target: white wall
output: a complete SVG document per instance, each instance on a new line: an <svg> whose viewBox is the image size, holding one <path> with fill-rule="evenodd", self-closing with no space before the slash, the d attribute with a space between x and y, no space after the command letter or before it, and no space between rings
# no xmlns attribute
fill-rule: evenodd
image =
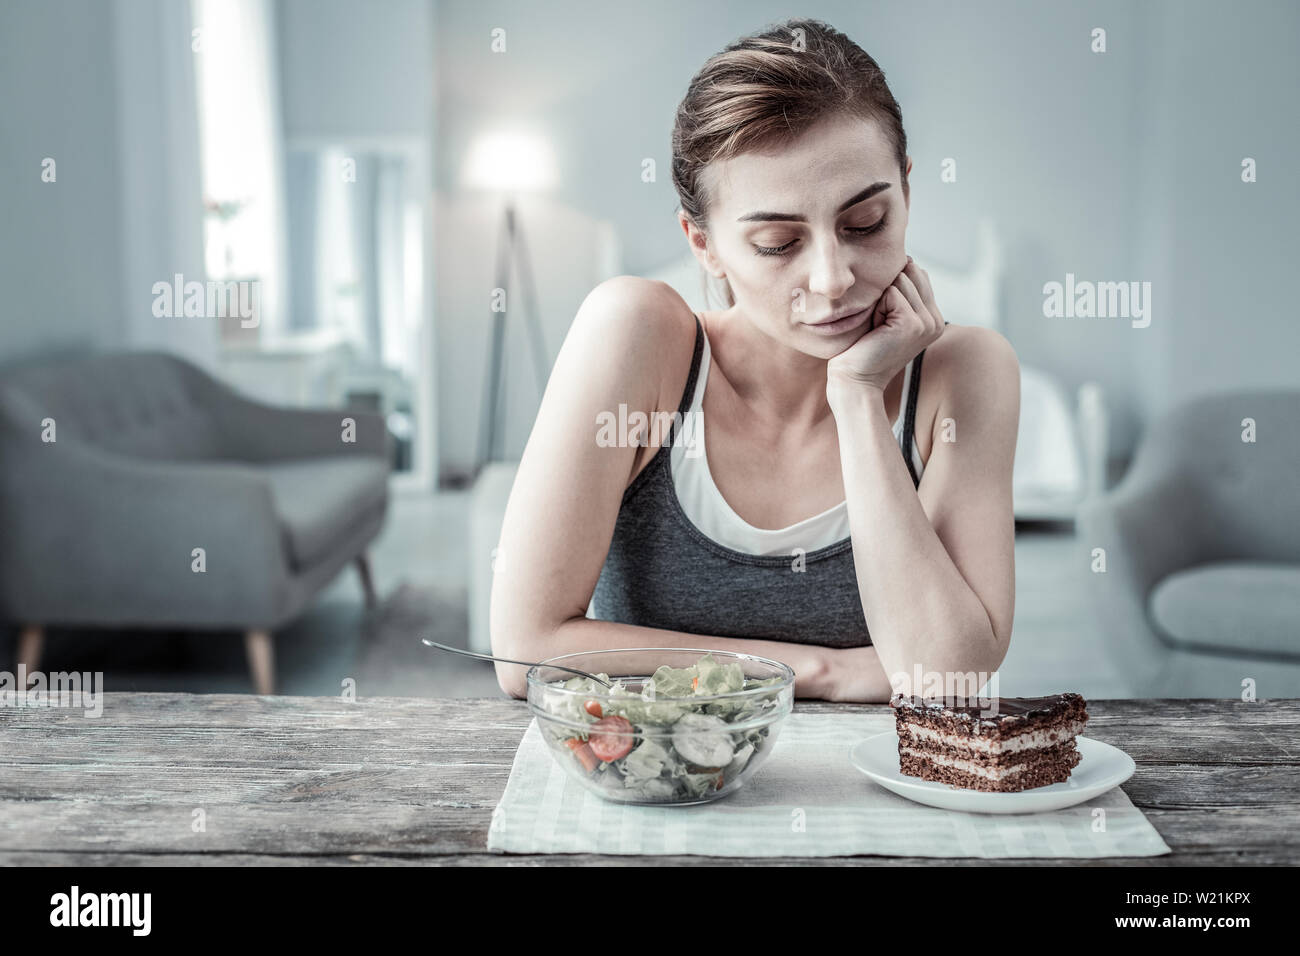
<svg viewBox="0 0 1300 956"><path fill-rule="evenodd" d="M1153 6L1146 34L1159 53L1150 60L1138 171L1144 188L1135 270L1149 274L1165 295L1157 306L1164 321L1132 334L1132 339L1155 331L1137 357L1136 375L1147 380L1144 410L1151 415L1196 395L1227 390L1300 387L1300 327L1291 284L1297 252L1296 230L1300 215L1300 183L1295 174L1295 157L1300 154L1300 124L1296 121L1300 66L1294 50L1300 33L1300 5L1282 1L1235 3L1230 11L1207 0ZM1242 183L1240 162L1246 156L1258 161L1258 182Z"/></svg>
<svg viewBox="0 0 1300 956"><path fill-rule="evenodd" d="M206 320L152 316L152 285L179 272L188 277L202 277L202 220L188 4L161 0L17 0L0 5L0 87L5 93L0 122L0 283L6 292L0 319L0 360L21 360L69 350L164 349L208 365L214 356L216 326ZM56 161L56 182L41 182L41 160L48 156Z"/></svg>
<svg viewBox="0 0 1300 956"><path fill-rule="evenodd" d="M52 352L106 347L120 341L123 320L118 135L114 88L113 7L91 0L53 0L47 3L0 3L0 158L0 286L5 291L0 309L0 361L18 360ZM46 156L56 160L56 182L41 182L41 162Z"/></svg>
<svg viewBox="0 0 1300 956"><path fill-rule="evenodd" d="M431 48L433 10L430 0L279 0L280 77L286 139L429 136L433 98Z"/></svg>

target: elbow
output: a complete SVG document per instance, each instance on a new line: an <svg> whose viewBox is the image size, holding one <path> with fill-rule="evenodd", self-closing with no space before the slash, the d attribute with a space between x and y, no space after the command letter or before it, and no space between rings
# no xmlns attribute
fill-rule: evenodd
<svg viewBox="0 0 1300 956"><path fill-rule="evenodd" d="M515 665L496 663L496 674L500 688L507 696L517 699L527 699L527 679L521 676L522 667Z"/></svg>
<svg viewBox="0 0 1300 956"><path fill-rule="evenodd" d="M1004 641L1000 640L995 637L995 646L992 652L991 661L991 671L996 672L1000 669L1006 657L1009 650L1009 641Z"/></svg>
<svg viewBox="0 0 1300 956"><path fill-rule="evenodd" d="M991 615L987 615L987 657L990 671L995 672L1001 667L1009 652L1011 635L1011 619L995 622Z"/></svg>
<svg viewBox="0 0 1300 956"><path fill-rule="evenodd" d="M935 673L923 662L914 663L913 676L925 682L932 681L945 688L944 694L955 693L961 696L975 696L982 687L995 679L1007 653L1007 642L999 637L987 621L972 631L941 657L942 664Z"/></svg>
<svg viewBox="0 0 1300 956"><path fill-rule="evenodd" d="M493 614L490 629L491 653L495 656L518 661L532 662L541 661L547 654L539 651L546 643L540 636L540 630L526 621L499 619ZM494 664L498 685L505 694L516 699L526 699L528 690L527 675L530 665L509 663L499 661Z"/></svg>
<svg viewBox="0 0 1300 956"><path fill-rule="evenodd" d="M490 626L492 655L518 661L531 662L540 662L557 655L555 635L560 625L548 626L540 625L535 621L516 622ZM504 693L516 699L526 699L528 692L527 675L532 663L519 664L496 662L495 666L498 683Z"/></svg>
<svg viewBox="0 0 1300 956"><path fill-rule="evenodd" d="M501 689L507 696L517 699L525 699L527 694L526 666L498 661L494 665L498 683ZM491 653L495 656L510 658L516 660L534 660L529 655L526 643L517 639L508 641L494 628L491 634Z"/></svg>
<svg viewBox="0 0 1300 956"><path fill-rule="evenodd" d="M984 681L992 679L1002 665L1007 655L1009 648L1009 639L999 636L991 626L986 628L983 634L982 651L979 656L980 665L979 672Z"/></svg>

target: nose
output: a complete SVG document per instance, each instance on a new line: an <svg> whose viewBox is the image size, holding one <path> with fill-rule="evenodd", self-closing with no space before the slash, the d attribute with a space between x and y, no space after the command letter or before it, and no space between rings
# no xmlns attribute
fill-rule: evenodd
<svg viewBox="0 0 1300 956"><path fill-rule="evenodd" d="M810 294L825 297L833 303L843 298L854 282L854 278L847 255L838 240L832 239L819 243L813 251L808 279Z"/></svg>

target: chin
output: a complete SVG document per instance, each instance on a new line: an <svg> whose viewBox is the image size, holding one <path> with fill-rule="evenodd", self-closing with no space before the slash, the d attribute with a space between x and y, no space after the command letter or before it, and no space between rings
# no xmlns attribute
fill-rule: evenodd
<svg viewBox="0 0 1300 956"><path fill-rule="evenodd" d="M823 340L809 343L800 343L799 350L804 353L822 360L828 360L842 353L847 347L847 343Z"/></svg>
<svg viewBox="0 0 1300 956"><path fill-rule="evenodd" d="M842 353L854 344L871 329L869 322L847 335L828 338L802 327L795 329L790 343L791 347L811 356L827 360Z"/></svg>

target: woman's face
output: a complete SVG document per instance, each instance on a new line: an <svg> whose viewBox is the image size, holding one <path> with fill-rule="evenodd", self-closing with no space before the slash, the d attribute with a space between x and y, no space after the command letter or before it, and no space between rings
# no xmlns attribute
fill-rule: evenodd
<svg viewBox="0 0 1300 956"><path fill-rule="evenodd" d="M697 257L713 275L729 279L738 311L773 339L808 355L829 360L871 329L870 317L880 298L906 264L905 237L909 208L891 146L877 123L856 117L836 116L818 122L793 144L771 153L748 153L708 166L702 175L710 198L707 244L692 224L683 222ZM819 330L814 326L863 310L864 314Z"/></svg>

